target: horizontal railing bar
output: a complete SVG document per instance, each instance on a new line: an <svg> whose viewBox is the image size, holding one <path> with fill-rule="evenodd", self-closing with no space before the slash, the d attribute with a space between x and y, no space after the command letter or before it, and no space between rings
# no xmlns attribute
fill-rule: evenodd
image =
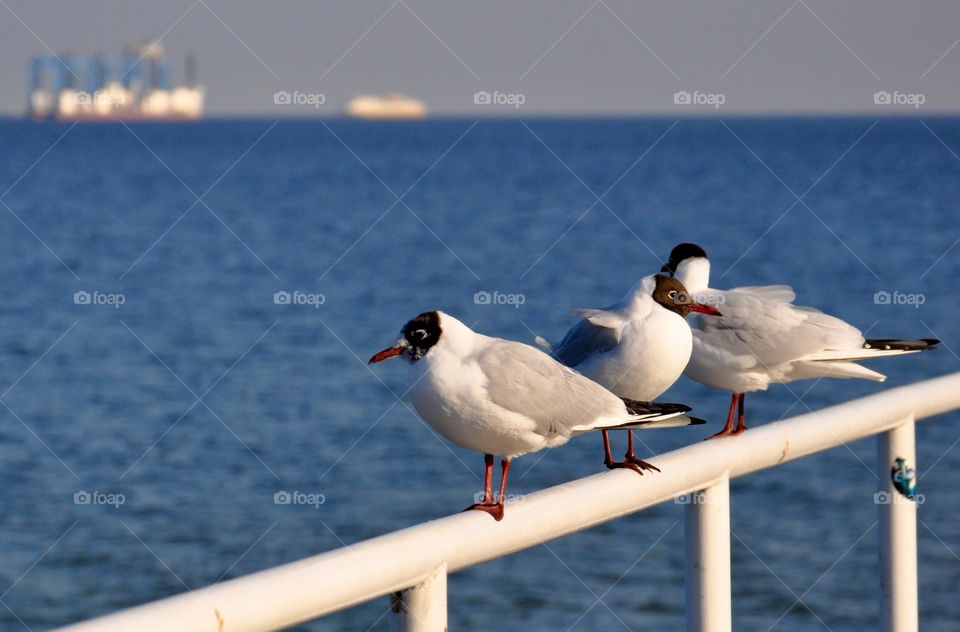
<svg viewBox="0 0 960 632"><path fill-rule="evenodd" d="M918 420L960 408L960 373L953 374L887 391L753 429L735 439L701 442L650 459L663 471L642 477L625 470L607 471L524 496L509 503L503 522L496 522L483 512L466 512L438 519L305 559L63 628L63 632L148 632L175 629L185 632L254 632L279 629L314 619L423 582L443 563L454 572L559 538L699 490L726 476L736 478L889 430L911 415Z"/></svg>

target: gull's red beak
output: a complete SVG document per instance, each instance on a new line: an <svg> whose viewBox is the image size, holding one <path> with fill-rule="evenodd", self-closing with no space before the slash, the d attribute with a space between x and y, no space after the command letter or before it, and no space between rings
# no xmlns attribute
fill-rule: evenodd
<svg viewBox="0 0 960 632"><path fill-rule="evenodd" d="M694 302L690 306L690 310L692 311L714 316L722 316L722 313L714 307Z"/></svg>
<svg viewBox="0 0 960 632"><path fill-rule="evenodd" d="M400 355L404 352L406 345L398 343L393 346L377 353L369 360L368 364L378 363Z"/></svg>

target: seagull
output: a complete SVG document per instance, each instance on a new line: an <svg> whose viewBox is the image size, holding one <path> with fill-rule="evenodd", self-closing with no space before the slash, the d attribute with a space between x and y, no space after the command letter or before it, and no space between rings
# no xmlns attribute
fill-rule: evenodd
<svg viewBox="0 0 960 632"><path fill-rule="evenodd" d="M694 345L692 357L683 374L701 383L733 392L725 428L713 437L737 435L745 430L745 393L766 390L771 383L789 383L797 380L817 378L864 379L882 382L887 376L862 366L856 362L882 357L911 354L932 349L940 342L935 339L865 339L860 330L840 319L812 308L793 305L796 293L787 285L745 287L723 290L711 289L709 285L710 265L707 253L697 244L681 243L674 248L662 272L668 272L686 286L697 303L722 306L723 320L695 318L691 321ZM737 427L732 426L736 409L738 416Z"/></svg>
<svg viewBox="0 0 960 632"><path fill-rule="evenodd" d="M410 365L410 398L419 415L444 437L464 448L483 453L485 464L485 500L468 508L487 512L499 521L503 517L508 475L513 458L542 449L561 446L574 436L591 431L613 428L643 428L684 426L704 422L684 415L691 407L679 404L660 404L623 399L529 345L479 334L454 317L437 310L418 315L405 324L396 343L373 356L368 363L373 364L395 357L403 357ZM502 475L498 501L494 499L492 488L494 455L502 456Z"/></svg>
<svg viewBox="0 0 960 632"><path fill-rule="evenodd" d="M617 303L604 309L578 309L572 311L583 318L567 332L561 343L552 344L538 336L536 343L549 351L554 359L597 382L618 396L639 401L651 401L663 393L680 377L690 358L693 344L691 328L684 318L692 311L713 316L721 316L720 311L709 305L693 302L681 281L657 273L643 278ZM642 469L657 469L636 457L633 444L633 434L628 432L628 448L624 462ZM608 429L602 429L606 464L608 468L624 466L612 459Z"/></svg>

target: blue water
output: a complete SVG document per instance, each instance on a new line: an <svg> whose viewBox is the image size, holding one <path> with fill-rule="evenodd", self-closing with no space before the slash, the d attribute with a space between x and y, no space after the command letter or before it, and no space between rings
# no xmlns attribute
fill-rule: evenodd
<svg viewBox="0 0 960 632"><path fill-rule="evenodd" d="M792 283L802 302L838 314L875 336L939 337L946 343L939 352L872 364L890 376L886 384L845 381L800 383L747 397L749 418L758 424L959 369L957 323L960 222L960 120L906 120L735 120L726 121L608 120L450 121L381 125L341 121L215 121L190 126L48 125L0 121L0 245L0 333L0 463L3 485L0 530L0 620L4 629L43 629L238 576L455 512L479 490L482 458L442 441L393 396L405 389L405 367L387 364L371 373L363 361L391 342L406 319L429 308L448 310L484 333L530 341L534 331L555 339L572 323L569 308L608 305L639 277L656 269L679 240L704 244L714 260L715 286ZM877 625L875 440L868 440L733 483L733 581L736 630L857 630ZM499 626L530 630L679 629L683 620L683 508L672 503L451 577L451 629ZM925 630L955 630L960 616L960 524L957 520L960 416L951 415L919 427L921 616ZM601 471L600 438L580 437L561 449L517 460L510 492L528 492ZM663 399L688 403L716 423L725 415L729 396L682 379ZM309 630L384 629L387 601L383 599L304 627ZM656 453L697 441L719 427L645 433L641 438ZM285 490L324 496L320 506L273 504L274 493ZM875 305L878 290L923 295L923 305ZM477 291L521 294L522 306L474 304ZM324 295L323 305L276 305L277 291ZM123 505L74 504L75 493L123 494ZM81 290L97 300L124 304L74 304Z"/></svg>

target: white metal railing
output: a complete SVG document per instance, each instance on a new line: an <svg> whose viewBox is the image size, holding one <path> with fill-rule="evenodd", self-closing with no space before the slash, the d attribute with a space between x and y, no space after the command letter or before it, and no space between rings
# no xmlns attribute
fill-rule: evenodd
<svg viewBox="0 0 960 632"><path fill-rule="evenodd" d="M879 504L882 586L879 611L883 629L910 632L918 629L916 505L897 493L890 475L893 460L899 456L915 467L914 422L960 408L960 372L942 377L893 389L811 413L751 429L733 440L699 442L651 459L662 471L654 476L639 477L626 470L607 471L525 496L522 503L509 503L503 522L496 522L483 512L468 512L438 519L319 555L63 628L63 632L168 632L252 632L282 629L390 594L393 601L392 622L396 629L434 632L447 629L446 580L451 573L610 521L686 494L698 494L697 501L685 505L687 630L716 632L732 630L731 603L729 480L874 435L879 435L879 475L890 498L905 501Z"/></svg>

